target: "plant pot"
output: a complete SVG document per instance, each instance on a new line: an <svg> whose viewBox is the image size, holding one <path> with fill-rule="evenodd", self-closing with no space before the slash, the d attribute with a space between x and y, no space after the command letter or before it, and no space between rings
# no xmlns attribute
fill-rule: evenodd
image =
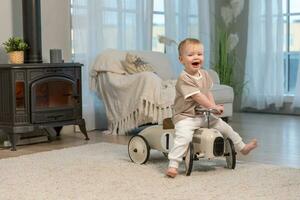
<svg viewBox="0 0 300 200"><path fill-rule="evenodd" d="M24 51L12 51L14 52L10 52L8 53L9 59L9 63L12 64L23 64L24 62Z"/></svg>

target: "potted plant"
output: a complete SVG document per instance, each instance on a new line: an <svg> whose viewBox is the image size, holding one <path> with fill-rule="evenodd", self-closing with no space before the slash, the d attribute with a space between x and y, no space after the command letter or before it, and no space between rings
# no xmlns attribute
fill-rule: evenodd
<svg viewBox="0 0 300 200"><path fill-rule="evenodd" d="M24 40L18 37L12 37L7 40L7 41L3 43L3 45L5 49L8 54L9 58L9 62L12 64L20 64L24 63L24 51L29 48L28 44L23 41Z"/></svg>
<svg viewBox="0 0 300 200"><path fill-rule="evenodd" d="M244 0L230 0L230 4L221 8L221 16L223 20L220 24L217 24L216 31L217 35L215 56L216 60L214 68L219 75L221 84L225 84L233 87L235 94L240 94L245 84L244 83L240 83L235 80L235 76L237 75L238 66L240 63L237 57L236 48L239 41L239 37L237 33L232 33L233 28L232 26L236 21L237 16L242 12L244 5Z"/></svg>

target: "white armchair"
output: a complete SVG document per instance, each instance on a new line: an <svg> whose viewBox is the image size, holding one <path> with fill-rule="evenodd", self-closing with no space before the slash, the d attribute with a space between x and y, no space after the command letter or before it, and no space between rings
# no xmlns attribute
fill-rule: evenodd
<svg viewBox="0 0 300 200"><path fill-rule="evenodd" d="M229 86L221 84L220 85L220 80L218 75L214 70L210 69L207 70L212 79L214 84L212 90L213 95L217 104L224 104L224 113L220 116L223 118L227 118L232 116L233 109L234 93L233 88Z"/></svg>

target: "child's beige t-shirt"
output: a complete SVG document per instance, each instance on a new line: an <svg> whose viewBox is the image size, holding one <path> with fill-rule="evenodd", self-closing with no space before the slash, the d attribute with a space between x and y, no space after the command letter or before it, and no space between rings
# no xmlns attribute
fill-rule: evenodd
<svg viewBox="0 0 300 200"><path fill-rule="evenodd" d="M192 99L192 95L199 93L202 93L206 95L213 85L213 83L207 71L200 68L199 72L199 76L193 76L184 71L181 73L178 79L175 87L176 91L176 95L174 105L174 111L173 122L174 124L181 120L182 120L188 117L195 117L195 108L198 104Z"/></svg>

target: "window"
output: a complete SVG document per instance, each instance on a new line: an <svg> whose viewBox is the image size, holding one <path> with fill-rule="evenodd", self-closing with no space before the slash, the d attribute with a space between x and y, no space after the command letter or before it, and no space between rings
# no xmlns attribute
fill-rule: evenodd
<svg viewBox="0 0 300 200"><path fill-rule="evenodd" d="M115 38L122 34L122 40L126 44L122 45L129 49L133 49L136 47L125 38L134 38L138 30L136 26L136 19L135 15L137 11L136 5L139 0L102 0L100 5L99 2L80 1L76 1L76 15L74 12L74 0L70 0L71 4L71 12L72 18L80 18L80 23L88 25L90 20L93 20L94 18L89 19L87 11L90 6L96 6L92 8L101 10L102 16L101 20L103 29L101 34L107 39L101 45L113 48L117 46ZM153 0L153 9L152 40L152 51L164 52L165 48L164 44L158 42L158 35L165 35L165 15L164 0ZM198 24L198 0L188 0L188 28L186 29L179 29L186 32L180 34L178 28L173 28L176 33L176 37L170 39L178 39L180 35L187 35L196 37L199 35ZM185 12L179 13L182 4L187 4L187 2L179 0L172 0L174 5L175 13L175 23L174 27L178 27L180 22L179 18ZM71 29L72 51L74 55L74 46L87 46L89 45L75 44L74 37L74 26ZM121 19L125 18L125 24L126 28L122 26ZM76 48L80 50L85 48ZM85 49L85 53L89 50ZM81 32L86 30L80 30Z"/></svg>
<svg viewBox="0 0 300 200"><path fill-rule="evenodd" d="M300 56L300 0L283 0L284 27L284 61L285 83L285 93L288 95L294 95L295 91L297 71L299 66Z"/></svg>
<svg viewBox="0 0 300 200"><path fill-rule="evenodd" d="M75 17L79 19L80 17L81 21L87 22L88 20L86 16L87 16L87 2L85 1L80 1L77 6L77 12L75 16L74 13L74 6L73 8L74 3L73 0L70 1L71 9L71 14L72 18L76 18ZM84 52L88 51L84 47L85 44L77 42L74 41L74 31L76 31L72 25L72 22L71 25L71 44L72 60L74 60L75 48L76 45L76 49L80 49L83 51L81 52L77 52L78 55L84 55ZM84 33L85 35L86 31L86 30L82 30ZM85 43L87 43L87 41L83 42Z"/></svg>
<svg viewBox="0 0 300 200"><path fill-rule="evenodd" d="M102 20L103 33L101 33L105 38L103 45L109 47L115 47L122 48L115 38L122 37L122 47L125 47L127 49L132 49L136 48L135 43L132 43L129 38L137 38L137 34L138 28L136 24L138 19L136 17L137 10L136 6L137 4L136 0L125 0L121 1L113 0L103 0L101 5L103 22Z"/></svg>
<svg viewBox="0 0 300 200"><path fill-rule="evenodd" d="M175 12L170 15L172 20L167 17L168 23L174 23L174 28L172 31L176 33L169 39L177 40L184 39L181 37L185 36L194 37L199 37L199 29L198 22L199 24L198 12L199 0L180 1L182 0L173 0L168 2L170 7L174 8ZM164 52L164 44L158 43L158 35L166 35L165 23L166 19L165 15L167 11L164 7L164 0L153 0L153 14L152 49L153 51L157 51ZM185 29L180 29L177 27L182 27L184 23ZM174 22L173 20L172 16L174 18Z"/></svg>
<svg viewBox="0 0 300 200"><path fill-rule="evenodd" d="M164 5L164 0L154 0L153 3L153 18L152 37L152 50L155 51L164 52L164 44L159 43L158 39L158 35L165 35L165 28L164 24L165 24Z"/></svg>
<svg viewBox="0 0 300 200"><path fill-rule="evenodd" d="M84 47L89 47L87 38L82 38L81 43L76 43L73 38L76 31L83 36L88 34L87 31L92 28L89 26L92 24L96 26L100 24L102 28L101 32L96 29L94 30L95 46L97 48L97 38L105 38L105 40L101 41L101 45L106 47L124 49L133 49L137 48L136 43L133 43L129 38L137 38L139 29L138 25L140 24L141 19L137 18L137 14L139 13L139 8L137 7L143 5L137 0L112 0L92 1L85 0L79 1L71 0L71 14L73 19L78 17L75 21L86 27L80 30L75 30L75 28L71 26L72 54L74 55L74 48L82 50L82 54L89 51L89 50ZM76 51L77 54L81 54L81 52ZM120 39L120 43L116 38ZM73 8L76 4L76 9ZM93 12L88 12L91 10Z"/></svg>

